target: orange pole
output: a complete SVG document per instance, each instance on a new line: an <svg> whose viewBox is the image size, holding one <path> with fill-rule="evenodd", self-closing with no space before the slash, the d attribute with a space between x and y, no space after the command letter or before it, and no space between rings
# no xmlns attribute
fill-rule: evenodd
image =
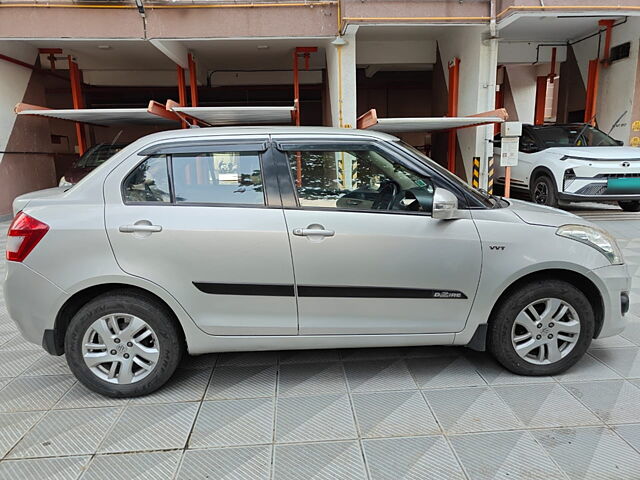
<svg viewBox="0 0 640 480"><path fill-rule="evenodd" d="M534 125L542 125L544 121L545 108L546 100L547 76L538 76L537 78L536 93L535 104Z"/></svg>
<svg viewBox="0 0 640 480"><path fill-rule="evenodd" d="M597 58L589 61L587 86L585 107L584 122L595 124L595 120L597 101L599 69L599 61Z"/></svg>
<svg viewBox="0 0 640 480"><path fill-rule="evenodd" d="M504 196L507 198L511 197L510 196L510 192L511 172L511 167L507 166L506 168L505 166L505 175Z"/></svg>
<svg viewBox="0 0 640 480"><path fill-rule="evenodd" d="M606 20L599 20L598 25L606 27L605 38L604 53L603 64L608 67L609 65L610 50L612 34L612 28L614 24L614 19L608 19Z"/></svg>
<svg viewBox="0 0 640 480"><path fill-rule="evenodd" d="M198 107L198 93L196 64L191 53L188 54L189 76L190 82L191 104L192 107ZM194 121L192 124L197 125L197 121Z"/></svg>
<svg viewBox="0 0 640 480"><path fill-rule="evenodd" d="M182 107L187 105L187 96L185 78L184 72L184 68L177 64L178 88L178 93L179 103ZM183 129L188 127L187 122L183 121L181 123Z"/></svg>
<svg viewBox="0 0 640 480"><path fill-rule="evenodd" d="M456 57L449 63L449 80L448 103L448 117L454 117L458 115L458 101L459 79L459 71L460 59ZM456 147L456 142L457 134L455 130L450 130L448 134L448 148L447 167L450 172L455 173Z"/></svg>
<svg viewBox="0 0 640 480"><path fill-rule="evenodd" d="M505 83L503 79L503 83L499 85L499 89L495 92L495 108L498 109L504 108L504 87ZM500 132L500 126L496 123L494 126L494 135ZM504 70L505 66L500 66L496 69L499 71L503 68L503 75L506 75L506 72Z"/></svg>
<svg viewBox="0 0 640 480"><path fill-rule="evenodd" d="M550 83L554 83L555 74L556 66L556 62L557 48L553 46L552 51L551 64L549 76Z"/></svg>
<svg viewBox="0 0 640 480"><path fill-rule="evenodd" d="M82 93L80 74L77 63L73 61L70 55L68 57L69 69L69 73L71 84L73 107L75 109L80 109L84 108L84 101ZM83 123L76 122L75 125L78 144L78 150L80 155L83 155L87 149L86 134Z"/></svg>

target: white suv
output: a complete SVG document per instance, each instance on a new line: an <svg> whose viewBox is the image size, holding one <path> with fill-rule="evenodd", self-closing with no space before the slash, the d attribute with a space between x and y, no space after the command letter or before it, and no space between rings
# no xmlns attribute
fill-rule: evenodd
<svg viewBox="0 0 640 480"><path fill-rule="evenodd" d="M109 396L134 396L151 392L169 379L185 351L194 354L220 351L432 345L464 345L481 350L488 348L507 369L525 375L549 375L563 371L582 357L592 339L614 335L625 329L630 278L614 238L579 217L545 207L489 196L472 189L420 153L385 134L345 129L260 127L177 130L146 136L123 149L68 191L19 197L14 204L17 215L8 232L5 296L9 313L29 341L40 343L51 355L65 354L71 370L87 387Z"/></svg>
<svg viewBox="0 0 640 480"><path fill-rule="evenodd" d="M536 203L556 207L560 201L580 202L587 201L617 201L622 210L635 212L640 211L640 149L632 147L624 147L621 142L614 139L598 129L587 124L575 124L557 125L523 125L518 161L518 165L511 168L511 184L513 188L529 191L532 200ZM498 166L497 171L496 183L504 185L504 169ZM496 157L499 161L500 151L500 136L496 135L494 142Z"/></svg>

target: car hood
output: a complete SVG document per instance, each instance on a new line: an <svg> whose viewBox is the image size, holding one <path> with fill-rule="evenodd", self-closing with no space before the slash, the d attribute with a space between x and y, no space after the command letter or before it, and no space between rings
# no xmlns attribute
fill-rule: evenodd
<svg viewBox="0 0 640 480"><path fill-rule="evenodd" d="M35 199L39 199L48 198L64 194L70 187L56 187L42 190L40 190L21 195L14 199L12 207L14 215L25 208L31 201Z"/></svg>
<svg viewBox="0 0 640 480"><path fill-rule="evenodd" d="M550 207L535 204L519 200L512 199L508 199L509 204L508 208L524 222L533 225L537 225L553 227L557 227L568 224L592 225L591 223L574 214L561 210Z"/></svg>
<svg viewBox="0 0 640 480"><path fill-rule="evenodd" d="M597 147L552 147L545 150L545 151L563 156L567 156L579 159L596 160L640 160L640 149L632 147L617 146L607 147Z"/></svg>

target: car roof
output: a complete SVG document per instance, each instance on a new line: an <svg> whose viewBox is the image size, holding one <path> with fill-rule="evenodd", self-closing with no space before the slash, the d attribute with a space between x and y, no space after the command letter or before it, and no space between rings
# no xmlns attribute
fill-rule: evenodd
<svg viewBox="0 0 640 480"><path fill-rule="evenodd" d="M345 137L356 137L376 139L386 141L398 141L396 137L385 133L372 131L346 128L322 127L269 126L242 126L240 127L211 127L169 130L156 133L143 137L149 140L154 141L196 138L202 136L210 137L215 136L225 137L241 135L254 135L259 136L263 135L284 136L319 136L334 137L338 136Z"/></svg>

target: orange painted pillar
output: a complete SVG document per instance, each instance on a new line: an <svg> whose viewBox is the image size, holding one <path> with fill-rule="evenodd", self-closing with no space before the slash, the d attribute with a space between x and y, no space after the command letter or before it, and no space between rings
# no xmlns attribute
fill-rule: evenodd
<svg viewBox="0 0 640 480"><path fill-rule="evenodd" d="M585 108L584 121L586 123L595 124L596 109L598 89L599 69L599 60L598 58L589 61Z"/></svg>
<svg viewBox="0 0 640 480"><path fill-rule="evenodd" d="M187 106L187 96L185 78L185 73L183 68L179 65L177 65L178 89L178 101L181 106ZM183 121L181 123L183 129L188 127L187 122Z"/></svg>
<svg viewBox="0 0 640 480"><path fill-rule="evenodd" d="M544 122L546 99L547 82L548 76L538 76L536 86L536 92L534 116L534 125L542 125Z"/></svg>
<svg viewBox="0 0 640 480"><path fill-rule="evenodd" d="M449 79L448 102L448 117L454 117L458 115L458 102L459 80L459 71L460 59L456 57L451 61L449 63ZM456 143L457 135L456 130L450 130L448 134L448 138L447 167L450 172L455 173L456 150L457 141Z"/></svg>
<svg viewBox="0 0 640 480"><path fill-rule="evenodd" d="M611 45L612 28L614 24L614 19L608 19L606 20L599 20L598 25L606 28L605 36L604 55L603 63L605 67L609 66L610 49Z"/></svg>
<svg viewBox="0 0 640 480"><path fill-rule="evenodd" d="M69 70L69 74L71 86L73 106L74 109L81 109L85 107L82 91L80 73L77 63L73 61L71 55L68 56ZM78 150L80 155L84 154L87 148L86 135L85 129L83 123L76 122L75 125L78 144Z"/></svg>

